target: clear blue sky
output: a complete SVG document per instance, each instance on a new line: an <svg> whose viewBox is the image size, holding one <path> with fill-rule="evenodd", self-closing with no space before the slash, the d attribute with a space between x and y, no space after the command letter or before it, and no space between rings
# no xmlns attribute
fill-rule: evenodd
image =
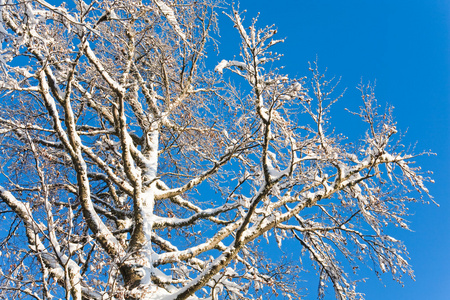
<svg viewBox="0 0 450 300"><path fill-rule="evenodd" d="M308 61L314 61L317 55L320 67L327 70L328 76L342 77L341 88L348 88L344 99L336 107L335 126L348 136L352 136L352 128L346 127L345 120L352 117L342 109L348 107L354 110L361 104L356 87L361 80L365 83L369 81L377 83L376 94L381 104L389 103L395 107L394 114L400 130L407 133L403 140L405 145L416 144L416 152L431 149L438 156L418 158L417 162L426 170L433 170L436 183L428 187L440 207L433 205L412 205L409 211L413 214L409 219L414 232L397 231L392 234L405 242L410 252L411 262L415 270L416 281L406 280L403 288L386 275L381 283L374 275L364 284L360 284L359 291L364 292L367 300L409 300L422 299L445 300L450 299L450 205L449 201L450 183L450 22L450 1L446 0L344 0L240 0L240 10L246 9L247 23L260 11L259 26L276 24L280 36L288 39L275 50L285 55L282 61L287 73L300 76L308 75ZM237 35L232 31L224 29L231 24L225 17L220 17L222 41L218 60L238 53ZM309 299L315 299L315 282L312 289ZM236 39L236 43L229 43L230 39Z"/></svg>

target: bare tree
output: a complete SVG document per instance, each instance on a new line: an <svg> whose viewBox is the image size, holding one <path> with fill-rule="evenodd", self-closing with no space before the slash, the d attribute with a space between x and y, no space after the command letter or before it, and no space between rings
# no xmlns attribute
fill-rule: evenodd
<svg viewBox="0 0 450 300"><path fill-rule="evenodd" d="M1 91L0 140L2 174L0 190L2 222L1 243L0 298L17 299L222 299L268 299L273 295L293 299L300 298L299 269L292 267L288 261L271 262L257 246L260 236L282 248L287 239L298 242L297 253L312 261L319 277L319 297L324 297L327 285L333 286L337 299L362 299L349 275L360 264L369 264L377 272L390 272L398 281L404 273L412 276L403 244L383 232L389 224L408 228L404 219L409 202L420 200L420 193L428 194L420 169L411 166L414 155L408 153L395 138L397 131L389 109L381 115L371 86L361 86L362 108L357 114L367 125L365 137L353 144L334 131L328 118L332 104L340 97L332 94L335 86L312 65L310 78L290 78L275 67L279 58L271 49L283 40L275 39L276 30L271 27L257 29L255 20L244 27L241 13L229 8L229 15L240 35L240 56L232 60L221 60L213 71L206 68L206 49L215 47L216 13L222 3L212 0L76 1L68 6L54 6L43 0L1 0Z"/></svg>

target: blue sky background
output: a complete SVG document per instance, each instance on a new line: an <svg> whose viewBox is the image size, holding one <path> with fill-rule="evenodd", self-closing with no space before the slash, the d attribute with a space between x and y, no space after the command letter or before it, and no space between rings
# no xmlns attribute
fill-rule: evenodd
<svg viewBox="0 0 450 300"><path fill-rule="evenodd" d="M356 87L361 82L376 81L376 94L380 105L390 104L395 107L394 114L398 129L402 132L407 132L403 142L406 146L416 144L416 152L432 149L438 156L417 158L417 162L425 170L433 171L436 183L428 187L440 206L415 204L410 206L412 232L397 230L390 233L407 245L415 272L416 282L405 278L405 287L400 286L388 276L384 276L381 283L373 273L368 281L359 285L359 291L366 293L366 300L402 300L427 299L440 300L450 299L450 206L449 202L450 182L450 31L450 1L446 0L344 0L240 0L240 10L246 10L246 26L260 11L259 26L276 24L279 38L286 37L286 41L275 50L285 55L280 64L285 66L285 72L300 77L308 75L308 61L313 62L318 56L319 68L326 69L328 77L342 77L340 86L347 89L345 96L334 108L334 126L349 137L356 138L363 133L362 129L354 130L354 117L344 111L345 106L355 112L361 103ZM239 53L238 36L233 30L231 23L226 17L221 17L221 45L217 61L231 58ZM307 284L311 293L307 299L315 299L317 282ZM335 299L330 293L326 299ZM347 120L352 121L352 127L348 126Z"/></svg>

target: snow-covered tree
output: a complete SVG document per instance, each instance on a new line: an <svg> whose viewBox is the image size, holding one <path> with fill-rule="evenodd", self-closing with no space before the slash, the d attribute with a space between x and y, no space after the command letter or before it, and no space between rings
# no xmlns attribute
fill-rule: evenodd
<svg viewBox="0 0 450 300"><path fill-rule="evenodd" d="M361 85L362 107L356 114L368 125L360 140L352 143L334 130L328 118L332 104L341 96L332 94L336 84L327 80L312 64L310 77L291 78L275 67L280 57L272 50L279 40L273 27L257 28L255 20L245 25L242 14L234 8L225 9L241 37L235 47L240 56L216 59L215 70L207 68L214 56L206 58L206 51L218 46L216 11L224 10L225 4L214 0L103 0L54 5L43 0L0 0L1 69L0 158L1 240L0 299L268 299L271 294L288 299L299 299L301 270L313 263L318 276L320 297L332 286L337 299L358 299L364 297L355 290L358 264L366 264L377 272L389 272L398 280L403 273L413 276L402 243L385 233L388 224L407 228L405 218L408 203L422 199L421 194L428 194L420 168L412 166L414 156L402 147L389 109L381 114L371 87ZM262 248L265 241L304 259L296 268L289 261L266 256Z"/></svg>

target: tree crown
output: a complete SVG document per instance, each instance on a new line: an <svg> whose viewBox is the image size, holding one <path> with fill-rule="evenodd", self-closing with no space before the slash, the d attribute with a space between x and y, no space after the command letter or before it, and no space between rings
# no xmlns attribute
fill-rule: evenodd
<svg viewBox="0 0 450 300"><path fill-rule="evenodd" d="M299 283L300 269L291 268L285 260L273 264L258 247L258 238L263 237L281 247L286 240L295 241L300 252L316 266L319 279L318 297L324 297L327 285L331 284L338 299L363 299L345 268L356 270L359 263L372 262L376 272L390 272L398 281L404 273L413 276L403 244L384 232L389 223L406 228L407 204L422 199L416 192L428 194L420 168L412 166L415 155L402 148L390 110L380 113L372 86L360 85L362 107L356 114L365 122L367 128L363 137L354 144L334 131L329 119L333 104L343 95L335 96L336 81L326 79L313 64L310 77L292 78L273 66L281 57L272 51L280 42L273 27L258 28L255 19L248 25L239 10L230 8L228 15L241 37L239 57L219 60L214 70L206 69L206 48L215 43L216 11L222 9L217 1L95 1L88 4L81 0L68 7L52 5L42 0L19 2L2 0L0 34L2 39L0 88L3 101L0 128L2 159L2 183L0 193L9 234L2 237L3 263L0 290L5 297L47 299L53 296L80 299L267 299L271 293L290 299L300 297Z"/></svg>

